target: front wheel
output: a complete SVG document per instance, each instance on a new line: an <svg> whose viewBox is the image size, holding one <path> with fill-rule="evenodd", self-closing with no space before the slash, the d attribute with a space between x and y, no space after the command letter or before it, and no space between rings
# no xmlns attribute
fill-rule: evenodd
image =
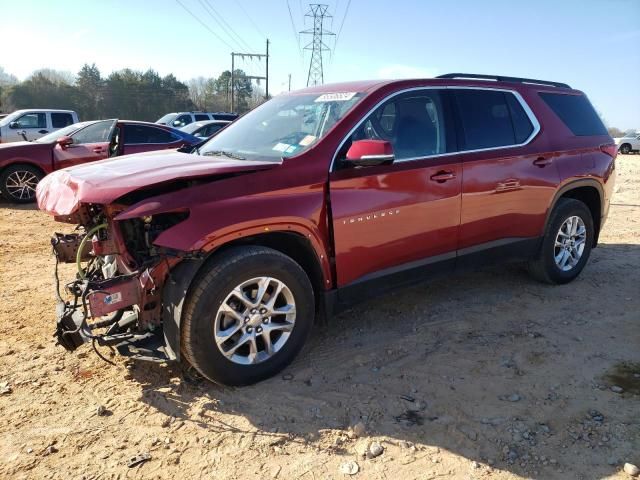
<svg viewBox="0 0 640 480"><path fill-rule="evenodd" d="M312 328L315 310L313 288L304 270L289 257L275 250L257 246L231 248L214 259L194 281L186 300L182 323L182 351L186 359L204 376L212 381L228 385L245 385L254 383L274 375L288 365L302 348Z"/></svg>
<svg viewBox="0 0 640 480"><path fill-rule="evenodd" d="M35 201L36 195L36 187L38 183L43 177L42 172L36 168L28 165L13 165L6 168L0 175L0 189L3 197L7 200L14 203L29 203Z"/></svg>
<svg viewBox="0 0 640 480"><path fill-rule="evenodd" d="M590 210L583 202L569 198L561 198L558 202L551 214L539 253L529 263L529 270L533 277L542 282L553 284L562 284L570 282L578 276L588 260L594 239L594 224Z"/></svg>
<svg viewBox="0 0 640 480"><path fill-rule="evenodd" d="M631 152L631 148L630 144L626 144L626 143L622 145L621 145L619 150L621 154L628 154Z"/></svg>

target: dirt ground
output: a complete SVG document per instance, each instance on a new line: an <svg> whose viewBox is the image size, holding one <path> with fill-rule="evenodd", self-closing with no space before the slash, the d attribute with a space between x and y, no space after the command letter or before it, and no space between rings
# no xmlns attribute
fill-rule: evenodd
<svg viewBox="0 0 640 480"><path fill-rule="evenodd" d="M533 282L520 265L495 268L434 281L366 303L338 317L329 327L321 328L294 364L277 377L248 388L224 388L203 382L173 366L126 362L116 357L117 366L106 365L86 346L71 354L53 344L54 304L49 235L62 226L33 208L0 203L0 479L232 478L346 479L345 469L359 469L353 478L390 479L628 478L621 470L625 461L640 465L640 155L618 156L618 178L610 218L583 274L570 285L553 287ZM371 459L363 455L374 441L380 444L384 453ZM146 452L151 459L129 469L128 460Z"/></svg>

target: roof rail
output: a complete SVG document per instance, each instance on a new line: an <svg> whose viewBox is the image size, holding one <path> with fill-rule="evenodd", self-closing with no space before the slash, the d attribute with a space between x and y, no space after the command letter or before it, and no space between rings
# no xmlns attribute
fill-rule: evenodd
<svg viewBox="0 0 640 480"><path fill-rule="evenodd" d="M448 73L435 78L464 79L471 79L490 80L506 82L523 83L542 85L551 86L561 88L571 88L568 84L557 82L515 77L492 75L473 74L461 73Z"/></svg>

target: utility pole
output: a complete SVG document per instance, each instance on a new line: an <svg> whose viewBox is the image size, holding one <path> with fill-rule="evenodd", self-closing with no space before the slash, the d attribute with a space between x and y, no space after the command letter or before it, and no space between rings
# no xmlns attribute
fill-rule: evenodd
<svg viewBox="0 0 640 480"><path fill-rule="evenodd" d="M244 78L251 80L265 80L265 98L268 98L269 94L269 46L270 42L268 38L266 41L266 50L265 54L231 52L232 59L231 66L231 112L234 112L235 106L235 58L238 57L243 60L247 57L251 60L255 57L259 60L265 57L265 76L252 76L246 75Z"/></svg>
<svg viewBox="0 0 640 480"><path fill-rule="evenodd" d="M269 99L269 79L268 81L269 75L269 39L266 39L266 59L265 64L266 62L265 85L265 99Z"/></svg>
<svg viewBox="0 0 640 480"><path fill-rule="evenodd" d="M289 72L288 77L288 91L291 91L291 75Z"/></svg>
<svg viewBox="0 0 640 480"><path fill-rule="evenodd" d="M327 13L328 9L328 5L324 4L309 4L309 11L304 15L313 19L313 28L301 31L300 34L312 35L312 41L303 48L306 50L311 50L311 57L308 75L307 86L320 85L324 83L323 68L323 52L331 50L323 41L323 36L330 36L335 34L323 28L324 19L333 17Z"/></svg>

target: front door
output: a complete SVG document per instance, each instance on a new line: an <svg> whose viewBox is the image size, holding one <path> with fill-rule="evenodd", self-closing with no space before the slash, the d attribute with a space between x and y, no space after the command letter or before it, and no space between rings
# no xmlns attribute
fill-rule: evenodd
<svg viewBox="0 0 640 480"><path fill-rule="evenodd" d="M108 158L111 141L116 121L114 120L108 120L93 123L72 134L73 143L65 147L58 145L54 148L55 169L65 168L84 163Z"/></svg>
<svg viewBox="0 0 640 480"><path fill-rule="evenodd" d="M349 285L375 285L367 280L389 279L385 274L396 275L399 280L407 273L437 264L454 266L460 217L461 168L456 155L442 155L454 151L453 131L447 95L444 90L421 89L393 96L369 115L359 126L339 151L330 178L330 194L338 287ZM390 164L366 167L349 167L344 159L351 142L362 139L378 139L390 141L394 150L395 160Z"/></svg>

